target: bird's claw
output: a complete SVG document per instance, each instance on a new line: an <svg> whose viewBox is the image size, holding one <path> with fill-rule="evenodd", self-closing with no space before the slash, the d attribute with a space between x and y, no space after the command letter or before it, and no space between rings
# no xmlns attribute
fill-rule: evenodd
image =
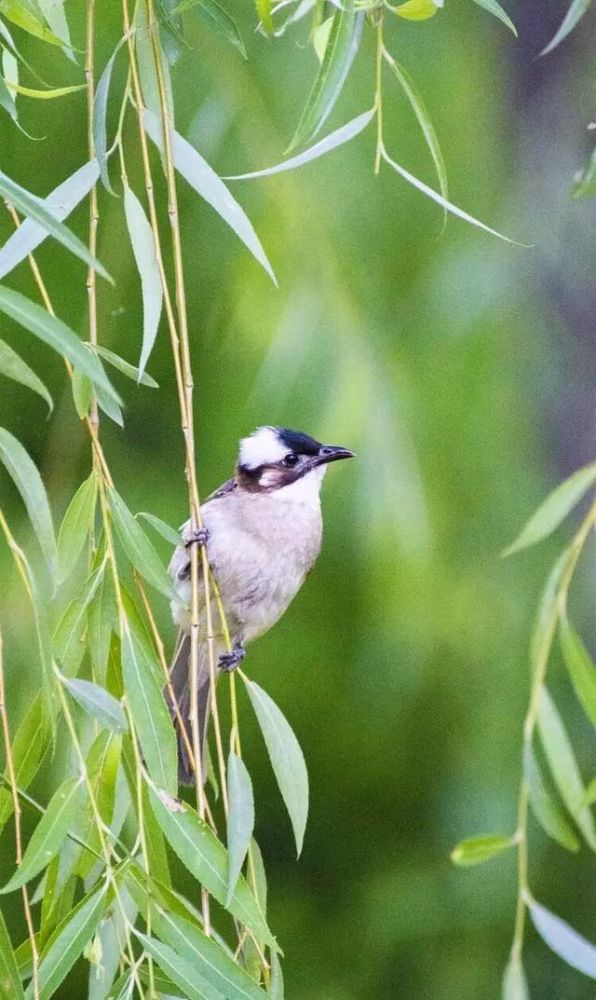
<svg viewBox="0 0 596 1000"><path fill-rule="evenodd" d="M187 549L194 544L198 545L200 548L206 546L209 539L209 531L205 528L200 528L191 534L191 536L186 543L186 547Z"/></svg>
<svg viewBox="0 0 596 1000"><path fill-rule="evenodd" d="M245 657L245 650L241 645L233 647L235 648L220 655L218 662L219 668L226 672L230 672L236 669L239 664Z"/></svg>

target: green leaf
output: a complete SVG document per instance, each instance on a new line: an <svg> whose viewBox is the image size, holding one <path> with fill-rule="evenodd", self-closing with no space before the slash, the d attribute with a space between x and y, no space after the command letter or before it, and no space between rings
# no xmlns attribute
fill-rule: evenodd
<svg viewBox="0 0 596 1000"><path fill-rule="evenodd" d="M453 850L451 854L451 859L457 866L468 867L485 862L502 853L515 845L515 838L511 836L495 835L483 835L462 840Z"/></svg>
<svg viewBox="0 0 596 1000"><path fill-rule="evenodd" d="M154 938L149 937L136 930L135 934L141 942L146 951L153 957L159 966L175 985L181 988L188 1000L224 1000L221 994L209 987L208 983L198 977L196 971L180 956L172 949Z"/></svg>
<svg viewBox="0 0 596 1000"><path fill-rule="evenodd" d="M47 232L74 254L112 283L112 279L101 263L91 254L85 244L66 227L43 201L23 188L5 174L0 171L0 194L11 203L21 213L36 220Z"/></svg>
<svg viewBox="0 0 596 1000"><path fill-rule="evenodd" d="M61 223L89 192L99 176L98 161L94 159L76 170L69 178L56 187L52 193L41 203ZM25 219L0 250L0 278L2 278L31 253L50 235L48 228L30 217Z"/></svg>
<svg viewBox="0 0 596 1000"><path fill-rule="evenodd" d="M147 20L145 5L139 4L136 9L135 18L135 42L139 74L144 105L159 119L161 115L160 89L157 77L151 33ZM168 62L162 45L158 44L166 95L166 102L171 121L174 122L174 108L170 75Z"/></svg>
<svg viewBox="0 0 596 1000"><path fill-rule="evenodd" d="M395 14L405 19L413 21L421 21L426 20L432 17L437 13L438 7L433 0L406 0L406 2L392 8Z"/></svg>
<svg viewBox="0 0 596 1000"><path fill-rule="evenodd" d="M559 713L546 688L542 688L538 716L538 726L542 743L554 782L565 805L580 829L590 847L596 851L596 830L592 813L584 805L585 790L573 749Z"/></svg>
<svg viewBox="0 0 596 1000"><path fill-rule="evenodd" d="M91 964L89 971L89 986L87 1000L104 1000L110 992L110 987L121 965L122 955L126 949L126 937L127 923L134 924L137 914L137 909L125 886L119 886L119 903L113 906L111 911L101 923L97 933L96 941L100 960L97 964Z"/></svg>
<svg viewBox="0 0 596 1000"><path fill-rule="evenodd" d="M271 0L255 0L255 4L257 15L265 31L268 35L272 35L274 30L271 6Z"/></svg>
<svg viewBox="0 0 596 1000"><path fill-rule="evenodd" d="M0 340L0 374L29 388L42 397L47 404L51 413L53 409L52 397L43 383L34 372L6 342Z"/></svg>
<svg viewBox="0 0 596 1000"><path fill-rule="evenodd" d="M39 694L33 701L17 730L13 742L13 760L17 787L24 790L30 785L37 772L50 743L50 728L46 715L42 698ZM13 813L13 802L11 792L6 788L0 788L0 831ZM3 776L8 780L8 773L6 769Z"/></svg>
<svg viewBox="0 0 596 1000"><path fill-rule="evenodd" d="M517 38L517 30L514 24L500 4L495 0L474 0L477 4L492 14L510 29Z"/></svg>
<svg viewBox="0 0 596 1000"><path fill-rule="evenodd" d="M540 506L526 524L517 538L509 547L504 550L503 555L507 556L536 544L551 534L561 523L596 481L596 461L590 465L579 470L557 487Z"/></svg>
<svg viewBox="0 0 596 1000"><path fill-rule="evenodd" d="M229 866L226 905L230 903L234 890L250 845L254 827L254 801L252 785L249 773L242 759L230 750L227 769L227 779L229 808L227 830L228 856Z"/></svg>
<svg viewBox="0 0 596 1000"><path fill-rule="evenodd" d="M448 199L448 186L446 169L438 138L426 107L410 76L406 71L393 57L386 53L385 58L406 96L418 121L435 167L441 195L444 199Z"/></svg>
<svg viewBox="0 0 596 1000"><path fill-rule="evenodd" d="M596 726L596 668L589 654L580 637L575 631L565 616L562 616L560 622L560 633L561 647L567 668L578 699L591 723Z"/></svg>
<svg viewBox="0 0 596 1000"><path fill-rule="evenodd" d="M232 229L270 276L276 285L276 278L258 237L248 217L221 179L193 147L179 133L172 131L172 152L175 168L198 193ZM159 149L163 151L163 137L159 118L150 111L144 110L143 119L146 132Z"/></svg>
<svg viewBox="0 0 596 1000"><path fill-rule="evenodd" d="M15 100L4 79L0 75L0 106L6 110L14 122L18 122L18 118Z"/></svg>
<svg viewBox="0 0 596 1000"><path fill-rule="evenodd" d="M155 529L158 534L173 545L178 546L182 544L182 538L179 532L178 532L163 520L155 515L147 512L140 512L135 516L144 518Z"/></svg>
<svg viewBox="0 0 596 1000"><path fill-rule="evenodd" d="M399 174L402 178L453 215L486 232L497 237L510 244L528 249L529 245L521 243L508 237L480 221L445 198L439 193L409 172L389 156L386 151L383 151L383 158L387 164Z"/></svg>
<svg viewBox="0 0 596 1000"><path fill-rule="evenodd" d="M117 403L121 402L120 398L109 382L97 357L63 322L38 305L19 293L4 286L0 286L0 310L24 327L87 375L99 389L104 390L107 395Z"/></svg>
<svg viewBox="0 0 596 1000"><path fill-rule="evenodd" d="M2 912L0 910L0 1000L21 1000L24 996L18 969L11 942Z"/></svg>
<svg viewBox="0 0 596 1000"><path fill-rule="evenodd" d="M139 379L142 378L157 335L161 315L163 296L161 277L156 255L153 234L140 201L129 187L124 185L124 205L126 222L136 264L140 276L143 306L143 334L142 347L139 365Z"/></svg>
<svg viewBox="0 0 596 1000"><path fill-rule="evenodd" d="M87 755L86 767L98 812L106 829L112 826L115 805L116 785L122 750L122 737L106 729L99 733ZM75 874L83 880L87 879L98 861L98 856L102 857L102 841L99 835L95 814L89 797L88 803L78 828L85 843L85 848L77 859Z"/></svg>
<svg viewBox="0 0 596 1000"><path fill-rule="evenodd" d="M76 64L76 58L72 49L68 24L64 11L64 0L37 0L40 9L48 25L55 37L63 43L65 54L70 60Z"/></svg>
<svg viewBox="0 0 596 1000"><path fill-rule="evenodd" d="M112 573L104 573L97 591L89 605L87 614L88 622L88 643L96 677L101 681L105 680L112 630L117 627L118 617Z"/></svg>
<svg viewBox="0 0 596 1000"><path fill-rule="evenodd" d="M247 58L246 48L240 31L235 21L227 11L215 0L182 0L171 13L174 15L193 8L196 13L208 26L216 31L241 53L243 58Z"/></svg>
<svg viewBox="0 0 596 1000"><path fill-rule="evenodd" d="M46 810L30 838L21 863L16 872L5 886L0 890L0 894L11 892L25 884L42 871L61 848L80 806L83 781L82 777L67 779L57 790L52 797Z"/></svg>
<svg viewBox="0 0 596 1000"><path fill-rule="evenodd" d="M255 892L257 900L262 911L265 916L267 912L267 882L266 873L262 856L259 846L254 837L251 842L250 853L255 879Z"/></svg>
<svg viewBox="0 0 596 1000"><path fill-rule="evenodd" d="M544 49L539 54L543 56L550 52L564 40L572 31L587 11L591 4L591 0L572 0L567 12L560 26L552 39Z"/></svg>
<svg viewBox="0 0 596 1000"><path fill-rule="evenodd" d="M9 88L24 96L40 100L50 100L64 96L85 89L85 84L75 85L49 89L40 89L27 87L19 84L11 84Z"/></svg>
<svg viewBox="0 0 596 1000"><path fill-rule="evenodd" d="M225 180L243 180L269 176L297 168L322 156L343 144L347 143L365 129L375 115L377 110L373 109L359 115L324 138L302 153L271 167L261 170L238 175L227 176Z"/></svg>
<svg viewBox="0 0 596 1000"><path fill-rule="evenodd" d="M140 743L149 773L159 785L173 795L177 790L177 756L175 736L170 716L163 695L145 655L130 627L126 621L122 642L123 679L126 697L131 710Z"/></svg>
<svg viewBox="0 0 596 1000"><path fill-rule="evenodd" d="M128 362L112 351L99 345L95 345L94 350L98 352L106 361L123 374L133 380L148 387L155 388L159 388L158 383L150 376L146 373L140 373L140 370Z"/></svg>
<svg viewBox="0 0 596 1000"><path fill-rule="evenodd" d="M61 583L68 578L76 563L90 534L94 521L97 492L97 480L94 470L90 475L80 486L73 497L65 514L58 534L58 582Z"/></svg>
<svg viewBox="0 0 596 1000"><path fill-rule="evenodd" d="M265 992L255 984L240 965L233 961L213 938L208 938L198 926L177 914L167 912L157 905L153 910L153 928L160 938L176 952L194 970L195 982L202 980L206 982L228 1000L264 1000Z"/></svg>
<svg viewBox="0 0 596 1000"><path fill-rule="evenodd" d="M0 460L13 480L25 504L30 521L37 538L52 579L55 577L57 568L57 551L53 525L46 492L37 468L19 441L4 428L0 428Z"/></svg>
<svg viewBox="0 0 596 1000"><path fill-rule="evenodd" d="M88 606L98 589L104 572L105 560L86 580L79 593L66 608L55 630L52 643L55 657L64 672L69 676L73 676L79 668L84 652L84 633L87 617L86 612Z"/></svg>
<svg viewBox="0 0 596 1000"><path fill-rule="evenodd" d="M222 906L226 905L228 878L228 856L224 846L190 806L170 797L165 793L151 785L149 793L152 810L167 840L181 861L190 872ZM244 878L240 875L231 903L227 909L268 946L277 950L277 945L268 928L256 901Z"/></svg>
<svg viewBox="0 0 596 1000"><path fill-rule="evenodd" d="M552 797L546 786L539 766L531 746L527 746L524 751L524 771L529 793L530 802L533 812L546 834L563 847L572 852L577 852L580 845L574 833L557 801Z"/></svg>
<svg viewBox="0 0 596 1000"><path fill-rule="evenodd" d="M75 408L80 419L83 420L88 417L93 397L93 386L89 378L81 373L79 369L73 369L72 373L71 386L72 395Z"/></svg>
<svg viewBox="0 0 596 1000"><path fill-rule="evenodd" d="M271 953L271 976L268 991L269 996L274 1000L284 1000L284 994L285 996L283 977L280 959L276 953Z"/></svg>
<svg viewBox="0 0 596 1000"><path fill-rule="evenodd" d="M48 30L32 10L28 9L21 0L1 0L0 7L0 13L7 19L31 35L51 44L64 48L64 41Z"/></svg>
<svg viewBox="0 0 596 1000"><path fill-rule="evenodd" d="M156 551L138 522L114 488L110 488L109 493L110 507L115 527L127 557L143 578L169 599L177 599L171 581Z"/></svg>
<svg viewBox="0 0 596 1000"><path fill-rule="evenodd" d="M106 121L108 101L112 72L115 60L123 44L127 41L128 35L124 35L119 41L106 65L97 85L94 98L92 126L94 150L98 161L101 178L105 188L112 194L115 194L110 183L108 168L107 138Z"/></svg>
<svg viewBox="0 0 596 1000"><path fill-rule="evenodd" d="M529 1000L529 996L524 969L520 958L512 956L504 972L502 988L501 1000Z"/></svg>
<svg viewBox="0 0 596 1000"><path fill-rule="evenodd" d="M39 977L40 988L38 1000L49 1000L53 995L70 970L97 929L106 905L107 884L103 884L86 896L57 928L48 941L40 956ZM26 990L26 1000L33 1000L33 983Z"/></svg>
<svg viewBox="0 0 596 1000"><path fill-rule="evenodd" d="M254 682L243 678L249 696L263 735L274 772L292 824L298 855L301 853L308 812L308 801L309 795L307 770L301 748L289 724L280 710L270 696Z"/></svg>
<svg viewBox="0 0 596 1000"><path fill-rule="evenodd" d="M550 949L564 961L574 968L589 977L596 979L596 947L582 936L569 925L533 899L528 897L527 903L534 925L540 936Z"/></svg>
<svg viewBox="0 0 596 1000"><path fill-rule="evenodd" d="M573 548L569 545L559 556L551 568L540 598L533 628L530 649L531 664L535 667L541 659L548 657L556 629L559 612L559 594L563 577L570 560L573 556Z"/></svg>
<svg viewBox="0 0 596 1000"><path fill-rule="evenodd" d="M94 718L103 726L114 732L121 733L127 732L128 726L121 704L104 688L92 682L80 679L70 679L66 677L61 677L62 682L72 696L88 714Z"/></svg>
<svg viewBox="0 0 596 1000"><path fill-rule="evenodd" d="M288 151L312 139L319 131L329 116L340 94L360 44L364 16L362 12L356 12L353 0L347 0L333 24L322 62L290 145Z"/></svg>

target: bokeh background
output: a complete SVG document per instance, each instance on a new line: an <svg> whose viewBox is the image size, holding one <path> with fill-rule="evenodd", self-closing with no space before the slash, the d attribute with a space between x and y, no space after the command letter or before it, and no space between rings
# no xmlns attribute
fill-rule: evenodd
<svg viewBox="0 0 596 1000"><path fill-rule="evenodd" d="M548 490L593 455L594 411L596 213L594 202L569 200L571 178L591 150L587 126L594 114L594 18L589 17L551 57L535 59L565 14L563 0L529 0L508 10L519 28L519 41L473 3L452 3L430 22L389 24L385 43L413 75L432 115L444 151L453 201L533 249L507 245L452 218L443 234L439 209L386 169L373 177L374 132L300 171L234 186L277 270L278 291L215 214L181 181L180 200L195 372L200 484L205 495L231 473L238 438L262 423L281 423L356 449L358 460L330 469L324 490L325 544L319 564L283 621L251 650L246 668L283 707L303 746L311 781L311 809L304 853L296 864L291 833L248 703L242 709L246 757L256 785L257 833L269 871L270 921L283 945L288 1000L494 1000L512 932L515 884L513 855L466 872L451 868L449 850L463 836L514 829L522 722L528 694L527 644L539 589L569 527L539 549L503 562L498 554ZM237 9L247 39L248 62L197 22L189 49L173 69L177 124L221 174L257 169L281 160L317 66L302 29L273 43L252 32L253 14ZM163 327L149 367L161 390L138 389L124 380L126 428L103 423L102 434L117 486L133 510L150 510L176 525L185 518L183 452L167 335ZM0 385L0 423L20 438L39 464L58 520L90 464L88 442L77 420L61 362L2 317L1 332L43 376L58 401L50 421L40 400L6 380ZM30 142L4 116L0 124L1 169L43 196L85 161L85 97L77 94L50 104L20 100L23 127L44 141ZM141 305L138 281L124 229L121 200L102 194L98 252L116 278L116 288L99 283L100 341L135 363L140 351ZM594 864L586 849L571 859L533 830L531 883L537 897L591 938L595 937ZM32 659L27 608L5 545L0 547L9 708L16 723L40 682ZM59 313L85 336L85 268L48 240L37 255ZM418 127L394 81L385 77L386 142L394 158L432 184L433 175ZM526 957L533 1000L588 1000L594 986L554 958L529 930ZM367 36L332 122L337 125L373 104L373 40ZM589 779L594 746L555 657L552 682ZM44 72L51 84L79 82L81 71L33 41L22 42L33 62L43 49ZM573 612L589 641L594 579L587 568L578 583ZM102 68L118 38L117 5L104 5L97 63ZM20 540L28 546L25 516L3 470L0 497ZM47 801L58 763L45 768L33 791ZM133 128L127 132L130 177L141 194ZM6 282L35 296L24 264ZM84 995L83 981L70 977L59 997ZM5 904L11 928L20 929L17 895ZM0 867L10 871L13 848L5 832ZM165 633L174 641L164 602L155 601ZM79 209L70 222L84 236L87 212ZM82 38L77 7L70 4L74 37ZM11 223L1 218L0 237L7 238Z"/></svg>

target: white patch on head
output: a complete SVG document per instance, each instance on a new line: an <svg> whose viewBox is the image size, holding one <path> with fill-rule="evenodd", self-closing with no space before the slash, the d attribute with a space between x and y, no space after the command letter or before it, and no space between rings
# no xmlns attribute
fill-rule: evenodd
<svg viewBox="0 0 596 1000"><path fill-rule="evenodd" d="M251 436L240 440L239 464L254 469L262 465L276 463L285 457L288 453L289 449L279 438L275 429L268 426L258 428Z"/></svg>
<svg viewBox="0 0 596 1000"><path fill-rule="evenodd" d="M320 504L320 490L327 468L327 464L318 466L295 481L286 486L278 488L270 495L275 498L275 502L301 503L318 510ZM267 480L269 473L264 471L259 480L259 484L263 486L272 485Z"/></svg>

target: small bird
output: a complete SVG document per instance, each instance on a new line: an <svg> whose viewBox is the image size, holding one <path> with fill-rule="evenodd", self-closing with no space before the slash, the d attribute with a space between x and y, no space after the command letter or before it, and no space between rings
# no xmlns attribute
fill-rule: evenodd
<svg viewBox="0 0 596 1000"><path fill-rule="evenodd" d="M320 491L328 463L355 456L345 447L323 445L307 434L280 427L263 426L241 441L235 474L208 498L202 508L204 528L194 534L190 520L180 529L183 543L176 548L168 567L179 601L172 601L172 617L180 629L169 679L179 712L172 707L178 743L180 781L186 785L195 782L187 747L191 742L190 711L191 545L206 545L207 558L220 592L233 648L226 648L215 599L211 597L216 666L225 671L233 670L245 656L245 644L267 632L286 611L318 557L322 539ZM198 642L197 693L198 730L203 760L210 700L210 675L204 588L199 588L200 621ZM188 740L182 736L181 723L185 726Z"/></svg>

